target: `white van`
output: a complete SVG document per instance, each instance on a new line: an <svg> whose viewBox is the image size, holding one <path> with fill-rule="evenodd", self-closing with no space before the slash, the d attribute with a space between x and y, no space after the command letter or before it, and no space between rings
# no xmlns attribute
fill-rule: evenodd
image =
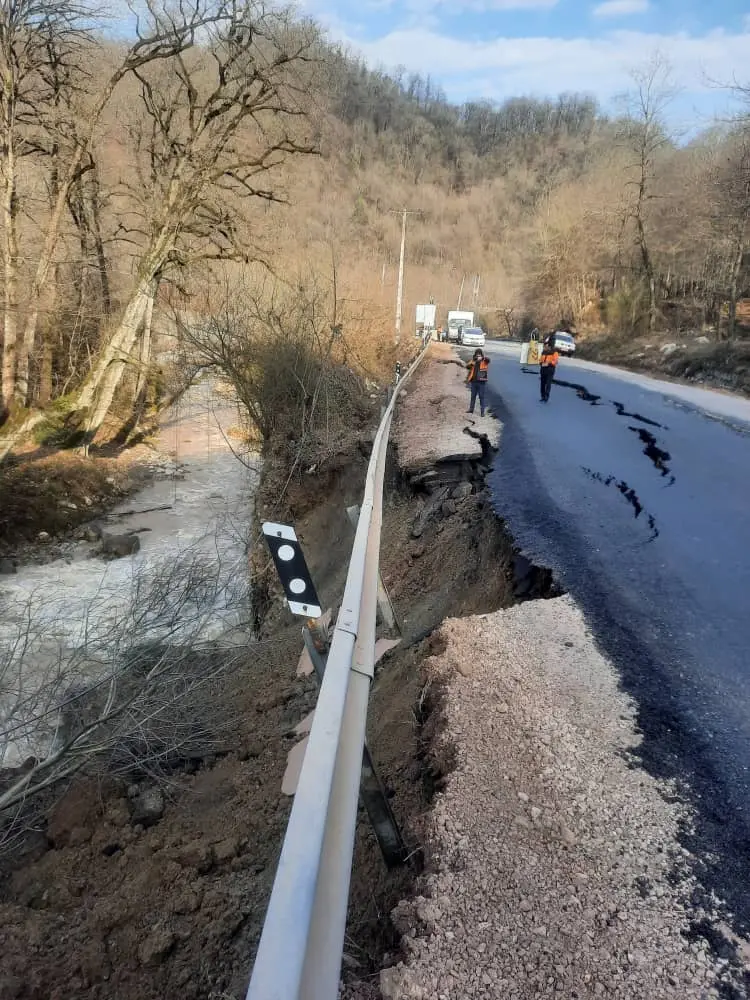
<svg viewBox="0 0 750 1000"><path fill-rule="evenodd" d="M472 347L484 347L486 342L485 332L479 327L471 327L463 330L462 336L460 341L463 346Z"/></svg>
<svg viewBox="0 0 750 1000"><path fill-rule="evenodd" d="M562 331L554 332L554 341L556 349L560 354L571 355L575 352L576 348L575 340L570 333Z"/></svg>

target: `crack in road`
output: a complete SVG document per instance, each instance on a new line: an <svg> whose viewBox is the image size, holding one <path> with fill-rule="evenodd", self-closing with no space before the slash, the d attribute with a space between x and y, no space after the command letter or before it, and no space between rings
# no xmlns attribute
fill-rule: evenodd
<svg viewBox="0 0 750 1000"><path fill-rule="evenodd" d="M677 478L671 473L671 469L667 464L671 459L670 453L658 447L655 436L644 428L629 426L629 430L637 434L644 445L643 453L651 460L655 467L663 477L670 477L667 486L673 485Z"/></svg>
<svg viewBox="0 0 750 1000"><path fill-rule="evenodd" d="M578 397L594 406L599 404L601 396L590 393L584 385L569 382L555 378L552 383L558 385L565 387L574 389Z"/></svg>
<svg viewBox="0 0 750 1000"><path fill-rule="evenodd" d="M669 476L668 486L674 485L676 479L667 463L671 461L671 454L657 445L655 436L648 430L630 425L628 429L638 435L644 445L643 452L650 460L663 477ZM553 383L575 390L577 396L591 405L599 405L602 396L591 393L582 384L555 379ZM627 411L622 403L614 400L610 400L617 412L618 416L623 416L660 429L666 429L663 424L639 414ZM621 490L625 496L630 488L626 486L625 491Z"/></svg>
<svg viewBox="0 0 750 1000"><path fill-rule="evenodd" d="M468 425L463 428L463 432L479 442L482 452L482 456L481 463L487 467L488 471L491 471L491 466L493 455L497 453L498 448L493 447L486 433L475 431Z"/></svg>
<svg viewBox="0 0 750 1000"><path fill-rule="evenodd" d="M640 414L627 411L622 403L612 400L612 404L615 408L619 416L629 417L642 423L662 429L668 429L663 425L656 421L649 418L645 417Z"/></svg>
<svg viewBox="0 0 750 1000"><path fill-rule="evenodd" d="M653 541L660 535L654 516L645 509L634 489L629 484L613 475L606 476L591 469L583 466L583 471L589 478L606 486L614 485L634 510L634 516L637 520L641 514L645 514L647 523L651 534L648 541Z"/></svg>

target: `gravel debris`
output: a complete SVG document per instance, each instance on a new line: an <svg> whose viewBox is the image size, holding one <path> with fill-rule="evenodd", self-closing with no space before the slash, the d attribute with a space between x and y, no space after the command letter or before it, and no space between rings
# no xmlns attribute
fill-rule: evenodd
<svg viewBox="0 0 750 1000"><path fill-rule="evenodd" d="M484 417L468 414L469 392L465 382L466 369L457 352L448 345L435 344L430 347L430 356L410 379L408 394L399 404L391 435L398 452L400 469L405 472L423 469L450 458L479 459L483 456L480 437L484 436L491 447L498 448L501 426L489 413Z"/></svg>
<svg viewBox="0 0 750 1000"><path fill-rule="evenodd" d="M619 690L614 668L596 651L579 610L569 596L521 605L488 615L446 621L441 629L446 651L427 660L429 682L442 688L444 726L437 742L453 752L456 765L443 792L434 800L426 846L430 872L419 880L416 897L401 902L391 915L402 938L402 961L380 973L379 994L388 1000L526 1000L547 997L581 1000L611 996L620 1000L693 1000L746 995L740 980L749 967L747 947L737 948L737 964L717 958L705 938L690 932L702 920L721 933L719 918L689 903L694 883L687 869L688 855L677 843L678 825L690 819L669 788L635 765L630 753L638 744L633 703ZM372 982L345 986L346 1000L363 1000L379 996Z"/></svg>

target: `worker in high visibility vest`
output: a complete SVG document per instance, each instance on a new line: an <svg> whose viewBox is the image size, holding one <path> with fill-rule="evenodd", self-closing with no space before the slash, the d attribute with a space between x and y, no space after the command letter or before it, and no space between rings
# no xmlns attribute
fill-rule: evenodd
<svg viewBox="0 0 750 1000"><path fill-rule="evenodd" d="M555 348L554 341L550 344L546 344L543 349L540 359L540 379L541 401L546 403L549 398L552 383L554 379L557 365L559 360L559 354Z"/></svg>
<svg viewBox="0 0 750 1000"><path fill-rule="evenodd" d="M478 348L474 353L472 361L467 364L468 372L466 381L471 390L471 397L468 412L473 414L477 398L479 399L481 416L485 416L485 395L490 359L484 356L483 351Z"/></svg>

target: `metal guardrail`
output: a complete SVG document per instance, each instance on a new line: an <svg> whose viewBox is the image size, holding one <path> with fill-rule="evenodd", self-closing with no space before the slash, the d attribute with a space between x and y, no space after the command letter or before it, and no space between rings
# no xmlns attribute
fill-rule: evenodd
<svg viewBox="0 0 750 1000"><path fill-rule="evenodd" d="M359 790L370 686L374 673L374 655L383 488L388 439L398 389L385 409L373 445L342 603L334 631L312 725L246 1000L335 1000L338 993L357 816ZM410 367L399 379L399 387L409 378L424 357L428 342Z"/></svg>

